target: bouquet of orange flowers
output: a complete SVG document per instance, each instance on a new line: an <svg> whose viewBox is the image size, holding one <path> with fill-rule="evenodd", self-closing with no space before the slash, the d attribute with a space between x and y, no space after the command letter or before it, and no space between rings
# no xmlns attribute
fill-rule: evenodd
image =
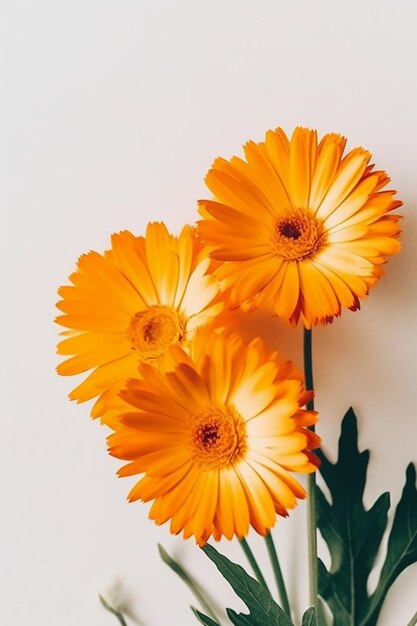
<svg viewBox="0 0 417 626"><path fill-rule="evenodd" d="M400 251L397 208L402 204L386 186L389 180L385 172L374 169L369 152L359 147L344 155L346 139L337 134L327 134L318 142L316 131L297 127L290 140L281 129L268 131L263 142L244 145L244 158L217 159L205 178L212 198L199 201L200 220L174 237L162 223L149 223L145 237L125 231L112 235L110 250L82 255L68 285L61 287L57 322L66 328L57 351L68 358L57 367L60 375L89 374L69 395L78 402L96 399L90 414L113 431L107 438L110 454L126 462L118 472L120 476L140 476L129 494L129 501L153 502L148 515L157 524L169 523L170 532L193 538L248 607L248 615L227 609L228 620L236 626L293 626L294 616L271 532L278 515L287 517L299 500L308 497L308 517L310 606L303 615L302 626L375 626L387 592L402 571L417 560L417 495L414 466L408 466L406 483L389 535L387 553L375 592L368 594L367 582L387 526L389 495L384 493L368 511L364 508L363 497L369 453L358 451L356 417L350 409L343 420L337 463L328 461L315 430L318 414L314 407L312 328L330 323L346 308L355 311L382 274L387 257ZM239 314L250 315L253 310L263 310L273 323L273 315L304 328L304 374L256 335L248 343L239 332ZM275 601L246 538L251 527L265 538L279 593ZM181 566L160 547L161 556L195 591L201 609L193 609L198 620L207 626L219 626L221 620ZM224 538L241 542L255 578L225 557L207 541ZM317 528L321 533L332 556L329 570L317 556ZM320 471L332 500L316 485L315 472ZM123 625L127 623L123 612L103 601ZM296 479L297 473L308 474L308 490ZM408 625L417 624L417 612Z"/></svg>

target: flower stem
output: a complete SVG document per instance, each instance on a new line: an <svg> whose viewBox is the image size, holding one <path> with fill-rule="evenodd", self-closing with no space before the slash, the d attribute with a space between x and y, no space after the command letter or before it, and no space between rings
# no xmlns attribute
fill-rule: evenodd
<svg viewBox="0 0 417 626"><path fill-rule="evenodd" d="M198 585L178 562L173 559L159 543L158 546L159 552L162 559L183 581L187 585L209 617L211 617L216 623L218 619Z"/></svg>
<svg viewBox="0 0 417 626"><path fill-rule="evenodd" d="M119 621L121 625L122 626L127 626L127 624L122 613L117 612L113 613L115 614Z"/></svg>
<svg viewBox="0 0 417 626"><path fill-rule="evenodd" d="M317 612L318 606L318 581L317 558L317 531L316 508L316 478L314 473L308 475L308 545L309 567L309 590L310 606L314 607ZM307 390L314 390L313 379L312 342L312 331L309 329L304 329L304 367L305 385ZM307 410L314 410L314 399L307 403ZM309 428L313 431L315 430L314 425Z"/></svg>
<svg viewBox="0 0 417 626"><path fill-rule="evenodd" d="M278 589L279 596L283 610L291 617L291 611L287 593L277 553L271 532L268 533L265 537L266 544L271 562L276 582Z"/></svg>
<svg viewBox="0 0 417 626"><path fill-rule="evenodd" d="M417 612L416 612L407 626L416 626L417 622Z"/></svg>
<svg viewBox="0 0 417 626"><path fill-rule="evenodd" d="M122 612L113 607L109 605L101 595L99 595L99 598L104 608L116 616L121 626L127 626L127 624L125 620Z"/></svg>
<svg viewBox="0 0 417 626"><path fill-rule="evenodd" d="M239 539L239 541L246 556L258 581L261 584L269 591L267 584L265 580L257 562L250 547L245 538Z"/></svg>

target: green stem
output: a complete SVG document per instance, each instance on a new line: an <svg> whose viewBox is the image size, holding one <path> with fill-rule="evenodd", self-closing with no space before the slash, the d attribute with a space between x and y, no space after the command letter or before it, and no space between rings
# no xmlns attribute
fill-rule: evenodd
<svg viewBox="0 0 417 626"><path fill-rule="evenodd" d="M113 607L108 604L101 595L99 595L100 601L104 608L116 616L121 626L127 626L127 624L122 613Z"/></svg>
<svg viewBox="0 0 417 626"><path fill-rule="evenodd" d="M115 614L119 621L121 625L122 626L127 626L127 624L124 618L122 613L115 612L114 614Z"/></svg>
<svg viewBox="0 0 417 626"><path fill-rule="evenodd" d="M210 617L217 623L218 619L197 583L192 578L180 564L172 558L160 544L158 544L159 553L162 559L183 581L188 587L207 614Z"/></svg>
<svg viewBox="0 0 417 626"><path fill-rule="evenodd" d="M416 612L407 626L416 626L417 622L417 612Z"/></svg>
<svg viewBox="0 0 417 626"><path fill-rule="evenodd" d="M304 329L304 367L305 385L307 390L314 390L313 375L312 352L312 330ZM314 398L311 401L307 403L307 410L314 410ZM310 427L314 432L314 425Z"/></svg>
<svg viewBox="0 0 417 626"><path fill-rule="evenodd" d="M266 544L271 562L277 586L282 607L287 614L291 617L291 611L287 593L277 553L271 532L269 532L265 537Z"/></svg>
<svg viewBox="0 0 417 626"><path fill-rule="evenodd" d="M258 581L261 584L269 591L267 584L265 580L257 562L250 547L245 538L239 539L239 541L246 556Z"/></svg>
<svg viewBox="0 0 417 626"><path fill-rule="evenodd" d="M309 588L310 606L313 606L317 612L318 606L318 581L317 558L317 541L316 486L316 478L314 473L308 475L308 546L309 568ZM304 329L304 367L305 385L307 390L314 390L313 379L312 342L312 331L309 329ZM307 410L314 410L314 399L307 403ZM309 428L314 431L314 425Z"/></svg>

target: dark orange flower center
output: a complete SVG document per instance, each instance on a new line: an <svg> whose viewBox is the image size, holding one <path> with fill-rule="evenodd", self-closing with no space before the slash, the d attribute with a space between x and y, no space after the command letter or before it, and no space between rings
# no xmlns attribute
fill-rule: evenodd
<svg viewBox="0 0 417 626"><path fill-rule="evenodd" d="M310 257L316 253L320 246L324 243L325 235L322 222L313 215L306 211L301 209L295 210L293 209L283 216L275 218L273 223L271 236L273 249L276 255L288 260L300 260Z"/></svg>
<svg viewBox="0 0 417 626"><path fill-rule="evenodd" d="M195 460L199 461L202 467L208 469L221 468L231 464L244 453L246 445L246 430L242 416L231 406L212 406L205 409L191 418L190 444Z"/></svg>
<svg viewBox="0 0 417 626"><path fill-rule="evenodd" d="M170 345L173 345L181 341L184 333L184 325L181 321L177 311L171 307L160 305L156 305L135 314L131 321L128 333L132 349L139 352L142 359L152 359L160 357Z"/></svg>
<svg viewBox="0 0 417 626"><path fill-rule="evenodd" d="M206 450L216 445L216 441L220 438L219 429L219 423L212 423L210 424L205 424L199 428L198 433L198 441L201 446Z"/></svg>
<svg viewBox="0 0 417 626"><path fill-rule="evenodd" d="M278 227L280 234L284 237L290 239L297 240L301 235L300 225L297 222L297 220L290 220L280 223Z"/></svg>

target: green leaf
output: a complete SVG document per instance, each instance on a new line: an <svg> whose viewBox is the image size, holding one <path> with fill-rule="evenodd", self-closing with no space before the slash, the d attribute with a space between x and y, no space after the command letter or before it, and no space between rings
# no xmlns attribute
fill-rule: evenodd
<svg viewBox="0 0 417 626"><path fill-rule="evenodd" d="M227 609L226 610L227 614L231 622L236 626L252 626L252 623L249 618L251 616L247 616L243 614L239 614L237 613L233 610L229 608Z"/></svg>
<svg viewBox="0 0 417 626"><path fill-rule="evenodd" d="M191 607L192 610L195 615L200 622L206 626L220 626L220 624L211 618L205 615L193 607Z"/></svg>
<svg viewBox="0 0 417 626"><path fill-rule="evenodd" d="M231 609L227 609L228 616L235 626L293 626L292 622L288 615L284 612L274 600L269 592L259 583L255 579L248 575L242 567L232 562L220 553L213 547L207 544L202 549L206 554L214 563L220 572L247 606L250 612L248 615L244 614L238 614Z"/></svg>
<svg viewBox="0 0 417 626"><path fill-rule="evenodd" d="M318 601L317 614L316 618L317 620L318 626L329 626L325 612L325 602L319 597Z"/></svg>
<svg viewBox="0 0 417 626"><path fill-rule="evenodd" d="M336 464L330 463L322 452L319 453L322 463L320 471L330 491L332 503L327 500L320 488L317 488L318 526L328 546L331 557L331 568L329 572L319 559L319 593L329 606L334 616L334 626L371 626L365 619L370 607L370 600L367 590L367 582L379 548L387 523L387 514L389 507L389 493L383 493L369 510L365 510L363 503L363 495L369 458L369 451L359 452L357 444L357 420L351 408L344 417L339 445L339 456Z"/></svg>
<svg viewBox="0 0 417 626"><path fill-rule="evenodd" d="M339 445L339 456L336 464L330 463L322 451L318 454L323 462L320 471L330 491L332 503L328 501L321 490L317 487L318 526L329 548L332 562L330 572L319 559L319 592L330 608L334 617L334 626L376 626L381 607L388 591L399 575L411 564L417 562L417 504L416 471L412 464L408 466L406 483L401 499L397 507L392 528L389 536L387 553L376 591L369 597L367 590L367 583L386 528L390 500L388 492L381 495L369 510L364 510L363 497L370 451L359 452L357 444L357 419L351 408L344 417Z"/></svg>
<svg viewBox="0 0 417 626"><path fill-rule="evenodd" d="M395 513L394 519L388 542L387 554L382 569L378 585L371 598L371 602L365 624L369 626L375 626L384 600L389 589L393 584L398 576L410 565L417 562L417 502L416 471L413 464L409 464L406 474L406 483Z"/></svg>
<svg viewBox="0 0 417 626"><path fill-rule="evenodd" d="M304 613L303 618L302 625L300 626L317 626L317 617L315 609L311 607Z"/></svg>
<svg viewBox="0 0 417 626"><path fill-rule="evenodd" d="M187 571L183 567L183 566L170 556L160 543L158 545L158 549L162 559L181 579L189 588L203 608L210 616L214 623L217 618L208 601L201 587Z"/></svg>

